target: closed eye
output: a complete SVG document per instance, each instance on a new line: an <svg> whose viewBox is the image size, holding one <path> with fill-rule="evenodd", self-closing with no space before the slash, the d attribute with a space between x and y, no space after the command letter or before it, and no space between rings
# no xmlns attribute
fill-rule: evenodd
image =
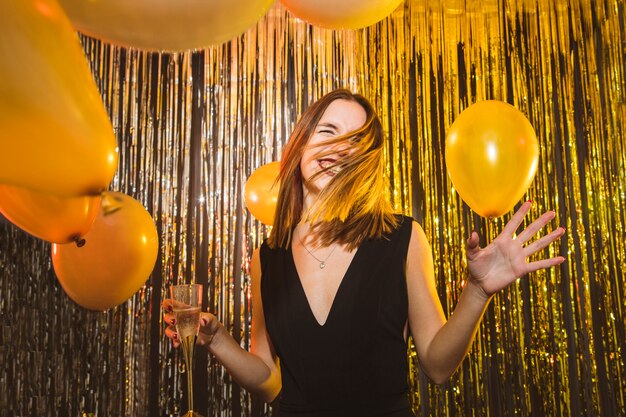
<svg viewBox="0 0 626 417"><path fill-rule="evenodd" d="M327 122L322 122L318 124L317 128L317 132L321 134L330 135L336 135L338 130L336 125L335 124Z"/></svg>

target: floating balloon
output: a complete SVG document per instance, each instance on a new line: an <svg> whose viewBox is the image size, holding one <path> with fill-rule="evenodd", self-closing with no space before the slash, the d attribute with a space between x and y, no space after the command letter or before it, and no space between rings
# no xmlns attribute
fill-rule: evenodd
<svg viewBox="0 0 626 417"><path fill-rule="evenodd" d="M0 183L31 189L46 193L67 196L96 195L107 189L117 167L116 139L76 33L56 1L49 0L0 1L0 91Z"/></svg>
<svg viewBox="0 0 626 417"><path fill-rule="evenodd" d="M533 127L525 115L514 107L504 102L490 100L476 103L464 110L453 123L446 136L445 155L448 173L453 184L460 196L475 212L485 217L497 217L511 210L522 197L532 182L537 170L539 150L538 143Z"/></svg>
<svg viewBox="0 0 626 417"><path fill-rule="evenodd" d="M242 33L264 16L274 0L60 0L68 15L78 30L88 35L116 44L150 50L160 50L177 51L200 48L223 43Z"/></svg>
<svg viewBox="0 0 626 417"><path fill-rule="evenodd" d="M139 202L122 193L109 192L103 194L101 209L90 230L79 244L52 244L52 260L54 269L61 285L69 297L83 307L93 310L105 310L120 304L132 296L145 282L153 270L159 249L158 237L155 225L150 215Z"/></svg>
<svg viewBox="0 0 626 417"><path fill-rule="evenodd" d="M279 185L276 181L279 173L280 162L271 162L260 167L253 172L246 181L244 189L244 200L248 209L255 218L265 225L273 225L274 215L278 197Z"/></svg>
<svg viewBox="0 0 626 417"><path fill-rule="evenodd" d="M11 222L25 231L36 237L52 243L67 243L77 240L88 232L91 227L100 207L101 196L61 197L37 192L27 189L0 184L0 212Z"/></svg>
<svg viewBox="0 0 626 417"><path fill-rule="evenodd" d="M281 2L293 15L305 21L314 25L332 29L357 29L372 25L386 17L394 11L402 2L402 0L320 0L313 1L308 0L281 0Z"/></svg>

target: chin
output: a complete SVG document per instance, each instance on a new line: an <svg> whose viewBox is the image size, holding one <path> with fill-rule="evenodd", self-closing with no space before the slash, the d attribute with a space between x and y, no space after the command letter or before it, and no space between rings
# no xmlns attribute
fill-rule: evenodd
<svg viewBox="0 0 626 417"><path fill-rule="evenodd" d="M330 181L330 179L326 179L321 177L313 181L305 181L304 185L308 191L312 194L318 194L327 186Z"/></svg>

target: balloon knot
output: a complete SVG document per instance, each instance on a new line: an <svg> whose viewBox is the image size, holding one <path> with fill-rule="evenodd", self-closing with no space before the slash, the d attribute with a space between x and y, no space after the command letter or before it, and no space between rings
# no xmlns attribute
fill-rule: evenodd
<svg viewBox="0 0 626 417"><path fill-rule="evenodd" d="M81 237L75 236L73 240L78 248L80 248L84 246L86 242L87 241L83 238L79 238Z"/></svg>

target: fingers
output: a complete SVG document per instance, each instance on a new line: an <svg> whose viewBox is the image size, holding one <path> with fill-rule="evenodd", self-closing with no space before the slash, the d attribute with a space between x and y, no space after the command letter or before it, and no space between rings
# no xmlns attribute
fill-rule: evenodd
<svg viewBox="0 0 626 417"><path fill-rule="evenodd" d="M219 322L216 317L212 314L207 312L202 312L200 318L200 332L208 335L212 335L216 330L216 328Z"/></svg>
<svg viewBox="0 0 626 417"><path fill-rule="evenodd" d="M216 317L212 314L207 312L202 312L200 318L200 323L199 336L203 335L210 337L204 341L198 339L198 343L202 344L211 339L219 324ZM176 328L176 314L169 312L163 314L163 320L167 326L164 333L171 340L173 345L175 348L179 347L181 343ZM168 306L164 301L164 308L167 312L173 310L168 310Z"/></svg>
<svg viewBox="0 0 626 417"><path fill-rule="evenodd" d="M175 301L171 299L165 299L162 303L162 308L164 312L163 318L164 322L168 325L165 330L165 334L171 341L174 348L178 348L181 345L178 335L175 325L176 325L176 317L173 311L174 307L179 306L184 306L184 304Z"/></svg>
<svg viewBox="0 0 626 417"><path fill-rule="evenodd" d="M174 347L178 347L180 345L180 341L178 340L178 336L175 325L176 325L176 319L175 314L165 313L163 317L164 322L168 325L165 330L165 334L172 342Z"/></svg>
<svg viewBox="0 0 626 417"><path fill-rule="evenodd" d="M172 341L173 347L177 348L181 344L176 327L176 315L174 312L174 308L180 306L185 306L185 304L179 303L170 299L165 299L162 304L162 309L164 310L163 319L167 326L165 329L165 335ZM213 314L206 312L202 312L200 316L200 327L198 335L197 343L206 346L212 339L215 333L221 324Z"/></svg>
<svg viewBox="0 0 626 417"><path fill-rule="evenodd" d="M549 222L554 219L556 215L554 211L547 211L542 215L534 221L519 234L515 239L522 244L523 244L529 240L541 229Z"/></svg>
<svg viewBox="0 0 626 417"><path fill-rule="evenodd" d="M479 246L479 237L477 232L476 231L472 231L467 241L467 245L468 249L473 249Z"/></svg>
<svg viewBox="0 0 626 417"><path fill-rule="evenodd" d="M165 335L171 340L174 347L178 347L180 345L180 341L179 341L177 332L176 331L175 326L168 326L165 330Z"/></svg>
<svg viewBox="0 0 626 417"><path fill-rule="evenodd" d="M472 231L469 238L467 239L466 244L466 250L468 259L473 259L476 254L476 253L480 251L479 240L479 236L477 232L473 231Z"/></svg>
<svg viewBox="0 0 626 417"><path fill-rule="evenodd" d="M515 213L503 229L502 233L508 236L512 236L518 228L522 222L524 218L530 209L532 205L532 201L526 201Z"/></svg>
<svg viewBox="0 0 626 417"><path fill-rule="evenodd" d="M565 234L565 228L559 227L547 235L535 241L528 245L524 249L524 253L525 257L531 256L540 250L545 248Z"/></svg>
<svg viewBox="0 0 626 417"><path fill-rule="evenodd" d="M164 315L164 322L168 324L169 325L174 326L176 323L176 317L174 314L166 313Z"/></svg>
<svg viewBox="0 0 626 417"><path fill-rule="evenodd" d="M210 323L214 318L215 320L215 316L209 313L201 313L200 320L200 326L203 327L208 327Z"/></svg>
<svg viewBox="0 0 626 417"><path fill-rule="evenodd" d="M526 265L528 269L527 273L534 272L538 270L543 269L549 268L560 264L564 262L565 258L562 256L557 256L557 257L531 262Z"/></svg>

